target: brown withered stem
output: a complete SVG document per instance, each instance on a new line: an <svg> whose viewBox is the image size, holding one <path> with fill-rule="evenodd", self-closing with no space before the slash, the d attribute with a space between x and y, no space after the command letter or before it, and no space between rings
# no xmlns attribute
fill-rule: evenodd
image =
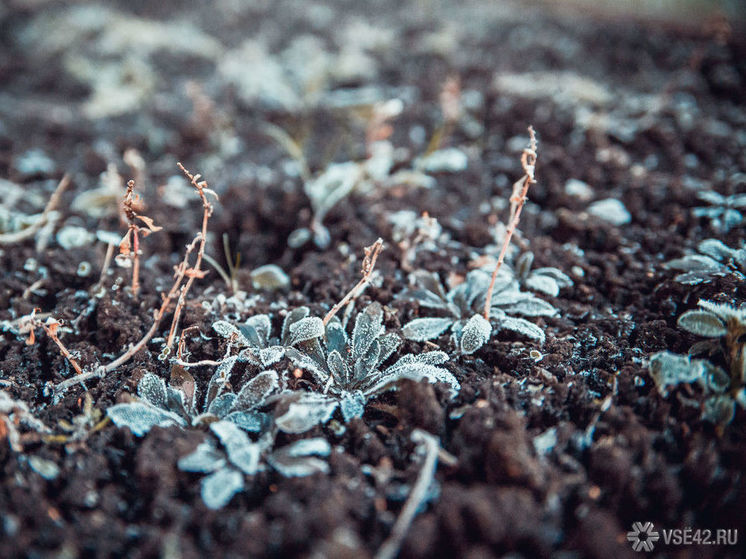
<svg viewBox="0 0 746 559"><path fill-rule="evenodd" d="M0 234L0 245L8 245L18 243L34 236L47 222L49 214L52 211L58 206L63 192L67 189L71 181L69 174L65 174L60 181L54 192L50 197L43 211L38 220L28 227L20 231L9 233Z"/></svg>
<svg viewBox="0 0 746 559"><path fill-rule="evenodd" d="M132 286L131 286L133 297L137 298L140 287L139 277L140 255L140 235L145 237L151 233L161 230L162 228L154 225L153 220L147 216L136 214L135 207L138 202L139 198L134 192L135 182L131 179L127 184L127 190L123 202L123 207L126 218L128 222L128 230L119 245L120 256L124 258L130 258L132 261ZM142 221L145 225L144 227L138 224L137 220Z"/></svg>
<svg viewBox="0 0 746 559"><path fill-rule="evenodd" d="M35 318L36 312L41 309L34 309L31 316L34 326L40 326L51 340L57 345L63 355L68 361L76 372L77 375L81 375L83 372L80 366L58 336L57 331L62 324L62 322L50 316L43 322ZM27 345L33 345L35 341L33 329L31 329L27 341Z"/></svg>
<svg viewBox="0 0 746 559"><path fill-rule="evenodd" d="M201 257L204 253L207 223L212 211L212 207L207 201L206 196L207 192L217 197L214 192L206 188L207 182L199 182L199 175L193 176L186 171L183 166L179 164L180 169L185 172L192 182L203 202L204 211L202 229L187 246L182 260L174 269L174 281L168 292L162 295L162 304L154 313L153 323L150 328L140 340L116 359L108 364L100 366L93 371L84 374L61 382L55 386L55 393L59 395L72 385L94 378L100 378L120 367L145 347L155 334L162 320L173 300L178 296L182 308L185 295L194 278L203 276L204 272L200 272ZM194 266L189 267L189 258L196 248L198 256ZM171 327L170 336L175 332L179 314L175 314ZM187 284L183 284L185 278L189 278ZM176 310L180 311L179 303ZM165 346L170 351L171 346Z"/></svg>
<svg viewBox="0 0 746 559"><path fill-rule="evenodd" d="M537 157L537 144L533 127L529 125L529 146L523 150L521 157L521 164L525 174L513 186L513 190L510 200L511 206L509 223L497 263L493 272L486 297L484 311L484 318L489 321L490 315L491 300L496 279L505 257L512 237L519 222L521 211L527 199L528 190L531 184L535 184L535 168Z"/></svg>
<svg viewBox="0 0 746 559"><path fill-rule="evenodd" d="M202 228L196 239L198 243L197 256L194 264L191 268L187 268L184 273L188 279L186 283L181 287L174 315L164 351L170 352L173 348L174 340L178 331L178 325L181 313L184 307L187 295L195 279L204 277L208 271L202 271L201 266L204 255L207 236L207 225L210 217L213 211L213 207L207 199L207 193L212 194L217 200L217 196L212 190L208 189L208 185L206 181L200 181L201 175L193 175L180 163L176 164L189 179L192 185L197 191L203 205L203 213Z"/></svg>
<svg viewBox="0 0 746 559"><path fill-rule="evenodd" d="M345 297L332 307L323 320L323 324L327 325L333 316L345 305L359 296L370 281L378 257L383 247L383 241L380 237L374 244L368 247L364 248L364 257L361 270L362 278L345 296Z"/></svg>

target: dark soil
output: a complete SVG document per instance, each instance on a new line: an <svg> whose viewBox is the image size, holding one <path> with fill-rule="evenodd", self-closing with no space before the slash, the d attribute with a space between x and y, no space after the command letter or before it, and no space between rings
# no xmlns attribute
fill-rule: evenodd
<svg viewBox="0 0 746 559"><path fill-rule="evenodd" d="M539 132L538 184L531 189L516 243L535 252L537 266L558 266L575 282L550 301L560 310L558 317L538 320L548 338L543 347L502 331L475 355L452 359L448 365L463 387L453 401L441 387L405 381L398 391L375 399L341 436L324 427L311 432L332 441L331 474L293 480L265 471L222 510L207 510L199 495L199 476L178 471L175 463L205 438L202 431L156 427L142 439L110 424L74 443L53 442L21 424L21 449L13 450L0 423L0 557L371 557L387 536L420 469L410 434L417 427L436 435L457 463L437 467L438 494L413 521L400 557L633 557L626 535L635 521L652 521L657 528L738 529L738 546L658 547L671 556L742 556L746 525L746 412L721 429L700 419L701 393L682 386L663 399L647 372L645 358L659 350L685 353L694 339L676 327L676 318L702 298L743 303L746 285L728 277L692 288L678 284L661 265L713 237L733 247L744 239L743 227L721 235L707 219L692 217L698 189L730 194L745 192L746 141L746 33L737 21L650 22L547 11L485 1L437 8L426 1L300 6L293 2L225 2L184 9L170 3L122 2L104 12L102 28L90 3L12 2L0 12L0 175L26 189L12 211L37 214L65 171L73 176L56 224L125 233L116 214L97 219L72 204L78 194L101 185L100 174L112 163L126 181L134 175L122 154L135 147L146 164L138 185L150 217L165 229L143 240L142 294L130 297L127 270L113 267L101 298L92 296L107 246L101 241L65 250L53 236L40 253L32 240L0 248L0 320L13 321L38 307L71 327L61 337L86 368L110 361L145 333L184 248L200 227L201 207L195 196L180 207L166 202L167 179L178 174L175 161L203 174L220 197L211 222L208 252L224 263L222 234L241 255L240 288L254 296L247 272L266 263L278 264L292 277L290 293L258 294L254 307L237 310L217 299L230 290L214 271L194 284L181 322L211 336L211 323L227 315L236 320L271 310L279 323L273 302L325 312L358 280L361 250L381 235L388 242L377 267L382 277L356 304L378 301L387 307L387 326L396 329L418 314L416 306L393 298L407 283L386 215L404 209L430 212L453 239L437 252L419 252L415 266L448 276L462 276L494 240L490 224L505 217L512 183L522 175L519 157L529 123ZM310 223L310 205L283 149L262 133L262 123L274 122L300 138L313 173L321 172L331 160L363 159L365 123L351 110L311 101L291 109L260 99L249 101L217 68L224 56L163 47L142 54L151 38L128 41L128 19L143 33L147 22L176 26L182 44L202 40L177 27L189 20L226 52L258 37L272 56L287 50L294 38L312 34L330 54L364 48L375 70L322 81L322 92L366 86L380 98L405 98L391 141L409 152L398 167L407 168L442 121L437 97L447 76L459 75L470 125L456 126L443 145L463 148L471 155L465 172L436 174L437 188L400 187L347 197L324 220L332 236L329 250L286 248L289 233ZM22 403L57 436L65 433L58 423L81 414L85 389L75 385L56 403L48 390L74 373L51 340L39 329L35 345L5 330L0 349L0 388ZM132 391L145 371L168 376L168 364L157 359L163 341L156 339L124 366L87 386L97 409L104 410ZM528 73L537 77L563 73L556 92L512 91L495 77ZM586 212L590 201L618 198L632 215L629 224L615 226ZM105 99L137 87L148 82L129 109L102 114L90 104L99 86ZM201 340L194 329L187 345L193 361L222 357L222 342ZM86 60L132 66L112 87L102 67L83 77ZM60 474L47 481L31 466L32 456L56 463ZM590 200L566 193L569 178L591 184ZM185 91L192 80L212 107L200 111ZM535 436L556 431L556 444L545 453L535 448ZM213 367L192 369L203 392ZM29 150L42 150L49 164L30 163ZM400 351L420 351L427 346L408 341ZM588 82L609 97L593 99ZM79 275L80 262L90 263L90 276ZM157 336L167 335L169 312Z"/></svg>

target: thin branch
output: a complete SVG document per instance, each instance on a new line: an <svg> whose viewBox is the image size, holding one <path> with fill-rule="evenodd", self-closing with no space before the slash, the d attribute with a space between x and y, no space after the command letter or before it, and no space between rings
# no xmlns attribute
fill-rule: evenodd
<svg viewBox="0 0 746 559"><path fill-rule="evenodd" d="M333 316L345 305L352 300L356 299L369 283L378 257L383 247L383 241L380 237L374 244L364 249L364 257L361 271L362 277L360 281L345 295L345 297L336 304L332 308L323 319L323 324L327 325Z"/></svg>
<svg viewBox="0 0 746 559"><path fill-rule="evenodd" d="M95 284L91 290L92 293L96 293L103 286L114 252L115 244L111 242L107 244L107 249L105 255L104 260L100 274L99 281Z"/></svg>
<svg viewBox="0 0 746 559"><path fill-rule="evenodd" d="M531 184L535 184L535 168L537 156L537 144L533 127L528 126L530 147L524 149L521 158L521 162L525 175L514 184L513 193L510 199L511 205L511 213L509 223L497 263L493 272L486 297L484 311L484 318L489 321L491 306L491 300L496 279L502 265L513 235L519 222L521 211L527 199L528 190Z"/></svg>
<svg viewBox="0 0 746 559"><path fill-rule="evenodd" d="M375 555L375 559L394 559L398 554L405 537L417 512L425 498L428 488L432 482L436 468L440 446L438 439L431 434L419 429L415 429L412 434L412 440L425 448L426 453L424 462L409 496L396 521L389 536L384 542Z"/></svg>
<svg viewBox="0 0 746 559"><path fill-rule="evenodd" d="M80 366L74 358L71 353L57 336L57 330L62 324L62 322L50 317L44 322L38 322L38 325L42 327L46 333L58 347L63 355L73 367L77 375L83 374L83 372Z"/></svg>
<svg viewBox="0 0 746 559"><path fill-rule="evenodd" d="M20 231L10 233L0 234L0 245L8 245L18 243L34 236L47 222L49 213L57 207L60 201L62 193L67 189L71 181L69 174L65 174L52 194L38 220L28 227Z"/></svg>
<svg viewBox="0 0 746 559"><path fill-rule="evenodd" d="M199 245L194 266L185 270L185 274L188 278L187 282L181 289L171 326L164 351L170 353L173 347L174 341L178 331L178 325L181 313L184 307L187 295L195 279L204 277L207 272L201 270L201 265L204 255L207 236L207 227L208 221L213 211L213 207L207 199L207 193L211 194L217 198L217 195L212 191L208 189L208 185L206 181L200 181L201 175L192 175L180 162L176 164L188 178L196 190L202 201L203 207L203 218L201 231L198 236L199 241Z"/></svg>

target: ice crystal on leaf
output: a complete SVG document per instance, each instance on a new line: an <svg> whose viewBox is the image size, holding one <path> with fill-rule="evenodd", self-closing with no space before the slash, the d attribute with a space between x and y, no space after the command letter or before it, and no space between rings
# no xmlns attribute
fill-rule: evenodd
<svg viewBox="0 0 746 559"><path fill-rule="evenodd" d="M665 268L681 272L674 278L677 282L688 285L693 285L710 282L714 277L731 275L740 280L746 279L746 246L738 249L732 249L717 239L707 239L700 242L697 247L698 254L691 254L670 261L664 264Z"/></svg>

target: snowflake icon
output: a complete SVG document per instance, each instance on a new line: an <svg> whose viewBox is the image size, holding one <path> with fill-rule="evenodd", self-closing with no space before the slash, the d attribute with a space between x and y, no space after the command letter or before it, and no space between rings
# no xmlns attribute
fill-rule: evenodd
<svg viewBox="0 0 746 559"><path fill-rule="evenodd" d="M632 530L627 533L627 540L631 542L633 550L637 552L643 550L649 552L653 551L655 542L659 540L660 537L658 532L654 530L653 522L648 522L644 523L640 522L635 522L632 527Z"/></svg>

